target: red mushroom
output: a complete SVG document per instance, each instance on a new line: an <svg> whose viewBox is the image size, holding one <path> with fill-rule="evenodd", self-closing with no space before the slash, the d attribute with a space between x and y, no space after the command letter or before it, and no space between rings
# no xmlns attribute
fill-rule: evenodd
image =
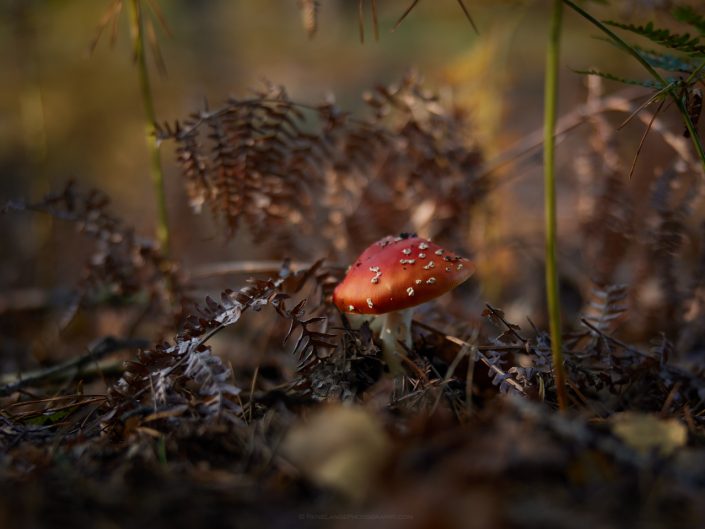
<svg viewBox="0 0 705 529"><path fill-rule="evenodd" d="M440 296L467 280L472 274L475 268L472 262L414 234L402 234L398 237L388 236L378 241L366 249L349 269L345 278L336 288L333 294L333 302L343 312L367 315L383 315L380 331L385 359L392 373L401 373L398 341L402 342L407 348L411 347L410 325L413 307Z"/></svg>

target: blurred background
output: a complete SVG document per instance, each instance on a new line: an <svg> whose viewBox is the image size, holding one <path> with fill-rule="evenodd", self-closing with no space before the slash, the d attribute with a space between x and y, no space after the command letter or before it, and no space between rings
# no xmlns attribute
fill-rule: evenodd
<svg viewBox="0 0 705 529"><path fill-rule="evenodd" d="M543 111L543 69L548 18L546 2L510 2L466 1L480 32L476 35L455 0L420 2L395 31L391 30L410 2L378 1L379 39L375 40L369 2L364 2L364 43L360 41L357 1L327 0L321 2L316 38L307 37L297 0L160 2L170 35L156 22L155 27L167 73L160 75L148 54L158 120L172 122L202 108L205 100L216 108L230 95L245 96L265 79L285 86L292 100L313 104L332 98L340 107L355 114L364 110L362 94L377 85L396 83L413 68L426 87L469 112L472 140L495 184L481 206L468 211L467 229L458 247L478 260L478 273L460 313L472 315L487 301L503 305L513 319L530 315L539 325L543 320L543 251L542 174L538 147ZM36 199L74 179L82 188L99 188L111 198L111 211L146 237L154 235L155 201L149 176L143 112L125 13L118 24L114 45L108 27L91 53L99 22L111 4L107 1L3 0L0 11L0 204L13 199ZM658 119L673 142L656 133L648 137L631 180L627 175L645 125L639 118L617 132L616 127L635 108L616 104L622 111L600 114L606 121L573 128L558 147L560 252L568 321L582 309L596 275L606 282L628 282L647 273L624 260L599 264L597 257L611 255L608 244L626 247L618 237L592 249L594 228L608 224L596 207L617 196L628 197L628 225L648 206L654 184L663 171L674 166L678 147L690 152L672 108ZM87 244L74 228L38 215L14 212L0 215L0 293L7 304L14 293L35 289L70 288L81 276ZM322 253L316 244L282 248L274 242L254 244L245 228L229 239L207 211L196 216L189 207L180 171L174 160L174 144L162 144L172 239L172 257L189 269L214 262L289 257L309 262L323 256L345 266L363 247ZM572 71L594 68L642 79L643 75L630 59L599 39L585 21L566 11L561 66L560 114L581 117L589 95L586 77ZM667 2L620 2L609 6L589 3L590 11L600 18L647 17ZM624 88L597 82L591 87L593 101ZM695 206L687 228L697 234L702 217ZM698 195L699 189L685 177L679 185L682 193ZM695 269L699 247L686 248L687 265ZM635 302L658 299L661 294L639 292ZM627 102L647 92L619 92ZM225 278L211 286L215 291L233 284ZM676 168L681 174L692 170L688 160ZM649 232L646 221L633 232ZM614 163L602 156L606 151L617 157ZM604 163L616 178L608 179ZM625 234L622 225L612 231Z"/></svg>

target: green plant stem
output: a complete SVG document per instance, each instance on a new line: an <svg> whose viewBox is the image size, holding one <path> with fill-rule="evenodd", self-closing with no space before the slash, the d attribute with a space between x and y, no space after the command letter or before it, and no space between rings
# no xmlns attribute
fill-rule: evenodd
<svg viewBox="0 0 705 529"><path fill-rule="evenodd" d="M562 0L554 0L550 25L546 64L544 98L544 173L546 248L546 287L552 351L553 367L559 410L567 409L567 398L565 374L563 363L558 273L557 268L557 234L555 156L555 132L558 91L558 69L560 46L562 11Z"/></svg>
<svg viewBox="0 0 705 529"><path fill-rule="evenodd" d="M164 182L164 177L157 140L154 131L156 116L148 69L146 59L144 40L144 27L142 17L141 0L127 0L129 12L130 27L133 43L134 56L137 64L141 96L145 113L146 140L150 159L150 173L157 202L157 237L164 255L168 257L170 248L170 237L166 196Z"/></svg>
<svg viewBox="0 0 705 529"><path fill-rule="evenodd" d="M634 47L630 45L602 22L580 7L570 0L563 0L561 1L576 12L582 17L594 25L609 37L617 46L625 51L641 64L649 73L652 77L664 86L669 84L667 80L662 76L644 59ZM699 135L689 115L683 98L679 95L675 87L671 87L667 92L677 106L687 129L690 134L691 140L702 165L705 172L705 152Z"/></svg>

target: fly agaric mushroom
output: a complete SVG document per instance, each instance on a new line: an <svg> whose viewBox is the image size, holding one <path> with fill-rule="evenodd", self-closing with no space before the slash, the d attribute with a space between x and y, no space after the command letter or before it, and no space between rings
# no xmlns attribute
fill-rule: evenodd
<svg viewBox="0 0 705 529"><path fill-rule="evenodd" d="M446 250L436 244L412 234L402 234L398 237L388 236L369 246L348 270L346 277L336 288L333 294L333 302L342 312L366 315L381 316L381 336L384 356L391 372L396 374L401 372L398 341L402 342L407 348L411 347L410 325L413 307L440 296L467 280L476 269L471 261Z"/></svg>

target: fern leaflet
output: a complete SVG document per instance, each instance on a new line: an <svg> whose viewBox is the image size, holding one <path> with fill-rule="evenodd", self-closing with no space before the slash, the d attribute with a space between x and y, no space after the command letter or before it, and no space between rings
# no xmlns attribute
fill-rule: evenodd
<svg viewBox="0 0 705 529"><path fill-rule="evenodd" d="M692 55L705 56L705 47L698 37L693 37L687 33L674 33L669 30L655 27L653 23L649 22L645 25L636 25L607 20L605 24L634 33L664 47Z"/></svg>
<svg viewBox="0 0 705 529"><path fill-rule="evenodd" d="M667 86L657 81L648 79L644 80L634 79L629 79L606 72L591 69L589 70L574 70L576 73L584 75L594 75L610 80L625 84L639 86L650 89L661 90ZM669 78L668 82L676 82L677 80Z"/></svg>

